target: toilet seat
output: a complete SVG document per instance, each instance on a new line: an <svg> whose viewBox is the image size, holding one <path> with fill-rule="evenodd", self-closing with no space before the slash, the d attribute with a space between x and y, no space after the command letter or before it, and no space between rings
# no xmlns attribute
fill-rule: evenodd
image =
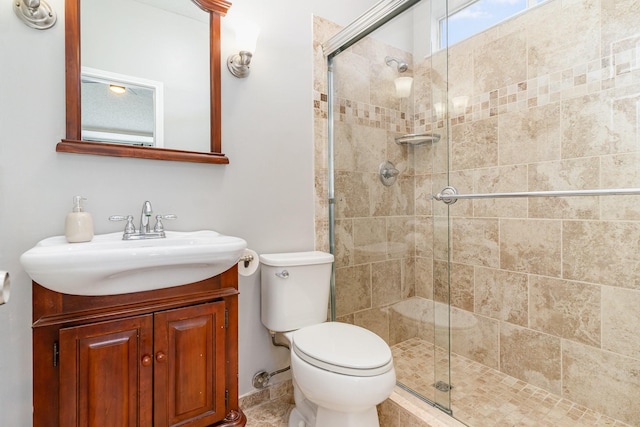
<svg viewBox="0 0 640 427"><path fill-rule="evenodd" d="M390 348L379 336L368 330L354 325L337 322L327 322L302 328L294 332L292 336L292 349L303 360L312 365L325 370L341 374L360 377L367 377L380 375L387 372L393 368L393 362Z"/></svg>

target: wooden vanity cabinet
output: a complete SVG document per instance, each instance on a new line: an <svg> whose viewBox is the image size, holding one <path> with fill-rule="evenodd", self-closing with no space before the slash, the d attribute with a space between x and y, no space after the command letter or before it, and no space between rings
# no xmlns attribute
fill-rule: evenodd
<svg viewBox="0 0 640 427"><path fill-rule="evenodd" d="M100 427L245 426L246 418L238 406L237 367L237 266L224 273L201 282L161 290L121 295L87 297L60 294L33 283L33 309L34 427Z"/></svg>

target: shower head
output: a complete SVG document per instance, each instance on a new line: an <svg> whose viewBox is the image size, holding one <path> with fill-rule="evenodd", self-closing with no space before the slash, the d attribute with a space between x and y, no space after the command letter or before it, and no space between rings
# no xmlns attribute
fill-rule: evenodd
<svg viewBox="0 0 640 427"><path fill-rule="evenodd" d="M399 73L403 73L408 70L408 65L406 62L401 59L389 56L385 56L385 61L386 65L391 66L391 63L394 62L397 64L397 70Z"/></svg>

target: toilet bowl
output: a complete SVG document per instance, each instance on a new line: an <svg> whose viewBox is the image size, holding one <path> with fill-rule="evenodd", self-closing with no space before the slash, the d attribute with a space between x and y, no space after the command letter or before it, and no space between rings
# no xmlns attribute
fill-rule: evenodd
<svg viewBox="0 0 640 427"><path fill-rule="evenodd" d="M395 372L390 348L380 337L368 330L354 325L337 322L326 322L330 279L333 255L321 252L261 255L262 322L272 332L280 332L289 340L291 355L291 369L293 378L295 406L289 420L289 427L379 427L376 405L385 400L391 393L395 384Z"/></svg>
<svg viewBox="0 0 640 427"><path fill-rule="evenodd" d="M290 427L328 426L343 427L379 427L376 405L388 398L395 384L395 372L389 347L380 337L365 329L353 325L335 322L329 322L303 328L293 333L291 349L291 364L294 386L301 392L294 396L299 417L293 415L294 422L289 423Z"/></svg>

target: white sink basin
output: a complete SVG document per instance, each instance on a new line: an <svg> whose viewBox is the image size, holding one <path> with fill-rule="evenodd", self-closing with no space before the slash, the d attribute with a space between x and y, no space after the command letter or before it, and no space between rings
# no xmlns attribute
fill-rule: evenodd
<svg viewBox="0 0 640 427"><path fill-rule="evenodd" d="M44 239L20 257L22 265L33 281L51 290L62 293L80 295L103 295L120 294L152 290L193 283L222 273L237 263L246 247L246 242L241 238L222 235L214 231L204 230L192 232L166 232L166 238L123 241L121 232L94 236L90 243L68 243L63 235Z"/></svg>

